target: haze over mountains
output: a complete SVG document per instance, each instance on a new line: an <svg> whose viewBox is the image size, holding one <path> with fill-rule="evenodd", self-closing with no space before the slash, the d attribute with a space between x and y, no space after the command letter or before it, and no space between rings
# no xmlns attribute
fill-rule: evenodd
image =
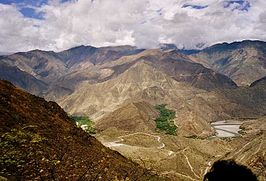
<svg viewBox="0 0 266 181"><path fill-rule="evenodd" d="M205 172L216 159L227 158L235 158L240 162L252 168L261 179L266 175L263 164L265 160L266 74L266 42L245 40L240 42L218 44L201 50L179 50L173 45L162 45L157 49L141 49L131 46L103 47L81 46L60 52L34 50L27 52L21 52L0 57L0 79L8 80L17 86L31 93L56 102L70 115L83 116L89 116L92 120L97 131L96 136L104 145L112 148L141 165L173 180L198 180L202 178ZM161 116L155 106L165 104L167 109L175 111L175 117L172 121L176 128L176 135L168 135L157 130L155 119ZM242 133L236 138L223 139L215 137L215 130L210 123L223 120L229 121L233 120L242 125Z"/></svg>

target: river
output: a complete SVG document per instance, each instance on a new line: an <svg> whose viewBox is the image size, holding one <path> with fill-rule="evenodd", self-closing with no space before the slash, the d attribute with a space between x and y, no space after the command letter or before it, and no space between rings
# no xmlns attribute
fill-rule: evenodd
<svg viewBox="0 0 266 181"><path fill-rule="evenodd" d="M242 123L237 121L231 120L226 120L222 121L219 121L211 123L211 124L214 128L216 132L216 137L222 137L220 138L227 137L234 137L239 136L240 127Z"/></svg>

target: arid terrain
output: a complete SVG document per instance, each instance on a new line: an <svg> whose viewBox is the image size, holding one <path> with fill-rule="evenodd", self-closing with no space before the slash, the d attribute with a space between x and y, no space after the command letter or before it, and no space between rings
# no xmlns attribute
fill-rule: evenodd
<svg viewBox="0 0 266 181"><path fill-rule="evenodd" d="M28 94L5 82L1 82L1 121L1 134L13 133L14 129L24 130L25 125L43 125L45 129L37 130L30 128L31 132L42 135L44 130L49 129L49 140L55 138L59 140L61 146L67 147L64 136L71 138L71 149L60 170L67 169L72 154L77 155L77 165L75 174L83 172L82 159L87 158L92 162L102 162L94 170L99 170L102 180L109 177L121 179L138 180L162 179L192 181L201 180L216 160L233 158L239 163L249 167L258 177L260 181L264 181L266 177L265 161L266 139L266 43L262 41L254 41L246 40L241 42L217 44L201 50L193 51L180 50L173 46L165 45L155 49L141 49L131 46L120 46L104 47L80 46L59 52L36 50L0 56L0 79L6 80L30 93L44 98L44 100ZM41 146L50 148L48 157L59 150L59 146L52 141ZM74 123L70 123L70 119L67 114L83 121L78 126L84 124L85 132L77 128ZM58 135L58 129L63 131L62 136ZM106 177L102 170L107 170ZM69 175L73 174L68 167ZM58 103L45 102L45 100ZM22 120L30 120L28 123ZM68 178L78 178L73 176Z"/></svg>
<svg viewBox="0 0 266 181"><path fill-rule="evenodd" d="M75 125L74 121L70 119L64 111L54 102L46 102L43 98L37 97L25 92L8 82L0 81L0 86L1 90L0 101L1 125L0 130L1 136L0 179L3 180L162 180L159 177L149 171L144 169L137 164L120 155L120 154L105 147L94 138Z"/></svg>

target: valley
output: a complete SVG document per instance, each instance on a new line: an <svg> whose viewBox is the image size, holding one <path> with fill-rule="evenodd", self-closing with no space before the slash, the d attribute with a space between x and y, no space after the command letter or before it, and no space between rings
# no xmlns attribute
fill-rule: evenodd
<svg viewBox="0 0 266 181"><path fill-rule="evenodd" d="M13 93L23 94L22 89L51 102L55 102L65 110L69 117L61 120L55 127L45 129L52 129L55 133L57 127L78 128L79 140L84 135L93 135L88 139L93 141L97 146L95 153L100 150L107 149L109 162L102 161L108 170L110 163L127 165L126 173L132 178L136 175L139 179L142 173L156 174L155 180L179 180L190 181L201 180L216 160L225 159L234 159L239 163L249 167L258 177L262 181L265 177L266 96L265 49L266 43L258 41L245 41L228 44L219 44L200 50L187 53L183 50L162 48L152 49L141 49L131 46L118 46L102 47L80 46L59 52L36 50L0 56L0 78L9 81L18 87L4 92L9 96L11 101L16 100ZM89 148L73 144L74 149L83 148L79 151L73 150L74 154L81 155ZM113 171L108 173L119 176L119 165ZM57 117L56 113L51 113L52 107L47 114L49 118L53 115ZM15 104L14 113L19 110L20 104ZM38 114L28 113L38 120ZM130 165L136 169L136 173L129 169ZM105 152L99 152L104 156L100 160L106 159ZM38 100L38 106L47 104ZM9 111L3 108L6 117ZM23 110L23 116L29 115ZM63 123L65 119L72 123ZM68 137L75 136L67 132ZM25 95L19 102L23 103ZM112 155L119 160L114 161ZM45 106L40 108L46 110ZM91 161L96 161L90 157ZM144 178L154 178L148 176Z"/></svg>
<svg viewBox="0 0 266 181"><path fill-rule="evenodd" d="M246 157L250 159L259 155L265 155L265 139L260 139L261 142L255 152L244 153L248 155L239 159L239 154L245 150L249 150L251 145L255 145L249 138L257 134L261 134L260 131L265 131L265 123L263 123L262 129L250 131L248 134L243 132L246 128L242 127L242 134L239 128L241 124L246 124L250 122L247 120L244 122L228 120L230 121L221 121L212 123L212 125L218 126L216 136L212 136L208 138L186 137L168 135L156 132L151 133L143 132L136 132L132 133L126 132L122 132L114 128L108 129L96 135L96 138L102 142L106 146L121 153L123 155L144 166L145 168L154 170L161 175L165 175L172 180L201 180L210 168L211 164L220 159L229 158L237 158L239 162L247 164L243 159ZM262 181L265 170L260 171ZM222 132L218 132L219 128L226 131ZM252 120L253 124L257 120Z"/></svg>
<svg viewBox="0 0 266 181"><path fill-rule="evenodd" d="M227 147L223 141L214 140L210 141L206 140L196 140L189 138L171 137L166 135L156 134L139 133L127 134L117 137L121 140L117 141L112 141L108 142L102 139L110 140L108 133L104 133L99 135L98 139L106 146L123 154L123 155L132 159L143 166L148 169L154 169L160 174L165 175L173 179L178 180L201 180L204 174L205 170L208 166L209 159L216 160L212 158L218 155L223 155L223 152L232 149L229 147ZM203 151L203 149L209 148L213 146L214 145L217 147L210 150ZM217 155L210 156L208 152L216 153Z"/></svg>

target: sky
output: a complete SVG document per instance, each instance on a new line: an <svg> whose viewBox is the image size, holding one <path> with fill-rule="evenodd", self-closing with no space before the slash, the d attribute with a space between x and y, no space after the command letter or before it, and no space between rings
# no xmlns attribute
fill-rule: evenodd
<svg viewBox="0 0 266 181"><path fill-rule="evenodd" d="M246 39L259 40L266 41L266 0L0 0L0 52L10 52L25 51L36 49L59 51L81 45L103 46L132 45L142 48L156 48L161 43L169 43L176 44L178 48L193 49L203 48L216 43L239 41Z"/></svg>

